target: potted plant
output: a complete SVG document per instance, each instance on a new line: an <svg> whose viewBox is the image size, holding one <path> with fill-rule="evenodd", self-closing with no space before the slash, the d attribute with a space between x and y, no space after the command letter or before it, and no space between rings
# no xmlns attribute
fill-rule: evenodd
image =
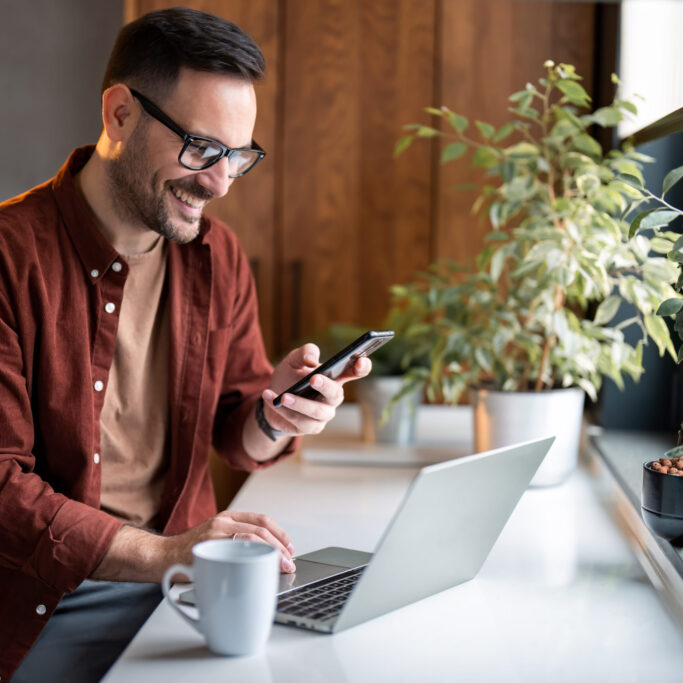
<svg viewBox="0 0 683 683"><path fill-rule="evenodd" d="M365 442L404 445L409 445L415 442L417 408L422 398L422 387L416 385L404 392L398 400L393 400L402 388L404 373L410 368L427 367L426 355L416 353L412 345L412 338L406 334L408 320L402 309L392 307L381 324L382 329L393 329L396 333L395 338L375 351L372 356L373 369L371 375L353 385L361 410L363 438ZM367 328L345 324L332 324L317 339L323 356L329 357L365 332Z"/></svg>
<svg viewBox="0 0 683 683"><path fill-rule="evenodd" d="M396 153L403 153L416 138L442 137L448 141L442 152L441 161L450 164L472 150L472 164L484 169L491 181L484 185L472 211L488 218L490 231L473 267L442 260L411 282L393 288L396 303L414 322L406 330L416 354L428 354L429 368L412 368L405 374L405 390L423 384L428 399L456 403L465 389L470 389L474 410L476 447L481 450L550 433L559 436L532 483L539 485L559 483L576 465L584 392L594 401L605 375L622 387L624 373L637 380L642 372L642 346L652 340L661 354L676 355L667 325L657 312L663 300L673 310L680 298L671 285L677 277L677 265L666 257L679 237L666 231L648 237L642 228L656 225L655 212L642 216L634 229L626 217L648 197L643 188L642 164L649 160L631 147L605 152L589 131L591 126L612 127L636 108L632 102L616 97L612 105L589 112L590 99L572 65L547 62L543 78L510 96L513 118L499 129L478 120L471 127L467 118L444 107L426 110L445 124L443 129L417 124L408 125L409 133L397 142ZM619 324L610 325L624 300L634 306L635 314ZM642 332L634 347L625 341L623 330L633 324Z"/></svg>
<svg viewBox="0 0 683 683"><path fill-rule="evenodd" d="M642 463L641 516L651 531L677 545L683 544L683 453L683 422L678 433L678 445L665 453L658 459ZM671 170L663 180L661 196L656 196L646 188L639 185L649 208L639 213L631 223L630 236L644 233L666 234L671 222L683 215L683 211L669 203L665 198L670 189L683 178L683 166ZM660 316L675 316L674 329L683 341L683 298L677 296L663 301L657 311ZM670 260L678 265L679 275L673 289L680 295L683 290L683 236L675 235L676 239L667 255ZM677 359L679 363L683 360L683 344L679 349Z"/></svg>

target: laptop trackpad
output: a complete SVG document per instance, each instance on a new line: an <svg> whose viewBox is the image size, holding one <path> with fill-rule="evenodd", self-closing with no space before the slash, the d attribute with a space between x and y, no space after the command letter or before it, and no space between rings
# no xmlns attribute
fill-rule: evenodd
<svg viewBox="0 0 683 683"><path fill-rule="evenodd" d="M296 572L292 574L281 574L279 588L278 592L282 592L346 571L348 567L325 564L295 558Z"/></svg>
<svg viewBox="0 0 683 683"><path fill-rule="evenodd" d="M281 574L279 592L281 592L341 573L346 570L367 564L372 557L371 553L336 547L328 547L293 558L297 568L295 574Z"/></svg>

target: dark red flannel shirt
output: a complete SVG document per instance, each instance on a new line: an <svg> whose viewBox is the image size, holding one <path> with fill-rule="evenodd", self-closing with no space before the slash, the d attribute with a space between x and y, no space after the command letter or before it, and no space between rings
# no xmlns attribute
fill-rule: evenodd
<svg viewBox="0 0 683 683"><path fill-rule="evenodd" d="M125 261L102 236L85 201L74 185L73 176L84 166L94 148L77 148L54 180L0 205L0 587L0 679L5 682L27 653L65 592L74 590L98 565L122 523L100 510L100 414L113 357L120 306L128 270ZM250 471L274 462L257 463L242 449L242 422L272 375L258 323L256 293L248 262L233 233L215 218L204 219L200 236L185 246L169 242L167 283L170 311L169 401L171 438L170 460L160 514L160 531L169 534L182 532L216 513L207 460L211 444L234 467ZM116 304L113 314L105 311L106 303ZM294 451L295 440L282 455Z"/></svg>

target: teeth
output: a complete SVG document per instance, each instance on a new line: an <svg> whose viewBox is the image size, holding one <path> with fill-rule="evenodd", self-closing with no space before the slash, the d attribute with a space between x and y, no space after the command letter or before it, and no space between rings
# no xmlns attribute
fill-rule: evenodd
<svg viewBox="0 0 683 683"><path fill-rule="evenodd" d="M176 188L172 187L171 190L175 196L185 203L194 208L201 208L203 204L202 200L195 198Z"/></svg>

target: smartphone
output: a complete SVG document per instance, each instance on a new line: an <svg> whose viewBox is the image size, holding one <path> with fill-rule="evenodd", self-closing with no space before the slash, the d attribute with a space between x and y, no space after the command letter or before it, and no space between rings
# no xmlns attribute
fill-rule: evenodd
<svg viewBox="0 0 683 683"><path fill-rule="evenodd" d="M310 385L310 379L317 374L322 374L332 379L336 379L352 366L359 357L368 356L378 348L394 338L394 330L385 330L377 331L373 330L365 333L324 363L276 397L273 402L276 407L282 406L282 398L285 393L293 394L314 400L320 400L324 397Z"/></svg>

